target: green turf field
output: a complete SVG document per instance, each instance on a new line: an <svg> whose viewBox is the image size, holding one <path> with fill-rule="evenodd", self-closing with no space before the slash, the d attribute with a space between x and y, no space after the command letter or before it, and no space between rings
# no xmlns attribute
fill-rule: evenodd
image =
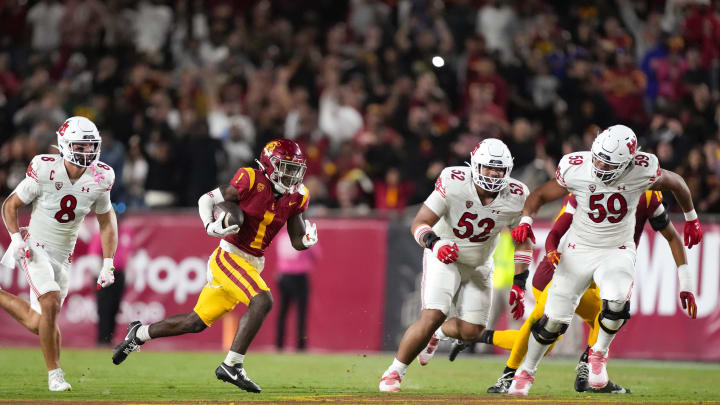
<svg viewBox="0 0 720 405"><path fill-rule="evenodd" d="M47 389L47 375L40 350L0 348L0 401L30 400L44 403L50 400L63 400L75 403L86 401L205 401L245 403L249 401L294 402L367 403L493 403L506 402L507 398L485 395L485 389L494 383L503 367L504 358L462 355L452 364L442 352L426 368L413 363L406 376L401 394L380 394L377 390L379 377L392 359L392 355L259 354L251 352L245 362L248 375L264 389L262 394L250 394L215 379L214 370L225 357L222 352L154 352L150 350L132 354L120 367L112 364L110 350L65 350L62 354L62 365L74 391L65 393L50 393ZM720 364L610 360L609 369L612 380L632 388L632 395L579 395L572 391L575 361L549 359L543 363L529 399L543 403L571 402L643 402L650 403L720 401Z"/></svg>

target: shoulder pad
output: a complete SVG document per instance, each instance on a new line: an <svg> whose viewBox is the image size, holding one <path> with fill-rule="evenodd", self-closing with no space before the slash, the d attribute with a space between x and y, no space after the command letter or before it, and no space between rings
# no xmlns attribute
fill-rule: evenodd
<svg viewBox="0 0 720 405"><path fill-rule="evenodd" d="M50 154L44 154L40 155L36 155L29 164L26 172L26 176L39 183L41 179L45 179L49 177L49 174L53 167L57 162L62 161L62 157L60 155Z"/></svg>
<svg viewBox="0 0 720 405"><path fill-rule="evenodd" d="M591 164L590 153L586 151L579 152L576 152L564 155L558 164L556 171L556 180L561 186L568 187L566 181L570 172L586 164Z"/></svg>
<svg viewBox="0 0 720 405"><path fill-rule="evenodd" d="M244 167L246 168L241 168L236 172L231 181L230 184L239 191L243 191L250 190L254 187L257 182L258 174L254 168Z"/></svg>
<svg viewBox="0 0 720 405"><path fill-rule="evenodd" d="M112 189L115 179L115 174L113 169L108 165L102 162L98 161L90 165L91 173L95 182L104 188L108 191Z"/></svg>
<svg viewBox="0 0 720 405"><path fill-rule="evenodd" d="M446 167L439 175L435 185L435 189L444 196L447 194L459 189L469 182L472 182L472 176L470 167L456 166L451 167Z"/></svg>

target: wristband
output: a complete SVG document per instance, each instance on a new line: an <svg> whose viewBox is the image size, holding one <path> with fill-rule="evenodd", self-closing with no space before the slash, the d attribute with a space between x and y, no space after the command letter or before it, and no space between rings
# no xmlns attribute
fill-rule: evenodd
<svg viewBox="0 0 720 405"><path fill-rule="evenodd" d="M693 221L697 219L698 217L696 212L693 208L693 210L686 212L684 214L686 221Z"/></svg>
<svg viewBox="0 0 720 405"><path fill-rule="evenodd" d="M527 223L528 225L532 226L533 222L533 218L529 216L523 216L521 219L519 224Z"/></svg>
<svg viewBox="0 0 720 405"><path fill-rule="evenodd" d="M432 228L428 225L426 224L422 224L415 230L414 235L414 237L418 244L422 246L422 242L425 234L428 232L432 232Z"/></svg>
<svg viewBox="0 0 720 405"><path fill-rule="evenodd" d="M515 251L514 258L514 263L526 264L530 264L532 260L532 252L528 250L517 250L519 251Z"/></svg>
<svg viewBox="0 0 720 405"><path fill-rule="evenodd" d="M103 268L105 269L107 268L114 269L114 267L113 258L104 258L103 261Z"/></svg>
<svg viewBox="0 0 720 405"><path fill-rule="evenodd" d="M685 291L690 292L695 292L691 285L692 281L692 277L687 264L681 264L677 270L678 274L679 286L679 291L681 292Z"/></svg>
<svg viewBox="0 0 720 405"><path fill-rule="evenodd" d="M514 275L513 282L514 285L516 285L525 291L525 287L527 279L529 275L529 270L525 270L525 271L519 274Z"/></svg>
<svg viewBox="0 0 720 405"><path fill-rule="evenodd" d="M434 232L430 231L432 232L426 232L423 237L423 242L426 248L432 250L435 243L441 239L441 238L437 236Z"/></svg>

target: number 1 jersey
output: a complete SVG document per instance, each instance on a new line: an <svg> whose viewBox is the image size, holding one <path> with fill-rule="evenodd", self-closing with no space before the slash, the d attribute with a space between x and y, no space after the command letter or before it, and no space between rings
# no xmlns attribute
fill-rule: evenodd
<svg viewBox="0 0 720 405"><path fill-rule="evenodd" d="M660 175L661 171L657 157L653 154L640 152L636 153L625 172L609 186L604 183L592 173L592 152L586 151L565 155L557 166L556 181L573 194L578 202L573 221L568 232L573 234L573 241L589 246L606 248L624 246L632 249L635 245L633 239L637 206L641 197Z"/></svg>
<svg viewBox="0 0 720 405"><path fill-rule="evenodd" d="M512 229L519 223L524 202L529 193L527 186L518 180L508 178L508 185L499 192L494 200L485 207L481 202L471 175L471 167L446 167L436 181L435 189L424 203L430 209L440 218L432 229L440 238L455 242L459 249L459 262L474 266L483 265L491 259L498 241L498 236L505 226Z"/></svg>
<svg viewBox="0 0 720 405"><path fill-rule="evenodd" d="M28 230L32 238L56 249L70 253L74 249L80 225L85 216L92 210L97 214L103 214L111 211L110 191L113 185L115 176L112 168L101 162L95 162L75 181L71 182L65 168L63 158L56 154L36 155L27 168L25 179L18 185L14 192L26 205L32 203L32 211Z"/></svg>

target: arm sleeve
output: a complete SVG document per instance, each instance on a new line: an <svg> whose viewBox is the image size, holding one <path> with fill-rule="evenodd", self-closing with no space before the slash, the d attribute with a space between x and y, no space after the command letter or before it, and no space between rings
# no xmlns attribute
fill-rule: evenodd
<svg viewBox="0 0 720 405"><path fill-rule="evenodd" d="M110 191L104 191L98 198L95 202L95 214L104 214L110 211L112 207L110 196Z"/></svg>
<svg viewBox="0 0 720 405"><path fill-rule="evenodd" d="M20 182L16 188L14 192L20 199L26 205L30 203L36 199L40 195L40 190L39 183L35 180L29 176L28 176Z"/></svg>
<svg viewBox="0 0 720 405"><path fill-rule="evenodd" d="M563 236L569 228L572 222L573 214L569 213L567 211L560 214L557 218L546 239L545 246L546 251L557 250L560 241Z"/></svg>

